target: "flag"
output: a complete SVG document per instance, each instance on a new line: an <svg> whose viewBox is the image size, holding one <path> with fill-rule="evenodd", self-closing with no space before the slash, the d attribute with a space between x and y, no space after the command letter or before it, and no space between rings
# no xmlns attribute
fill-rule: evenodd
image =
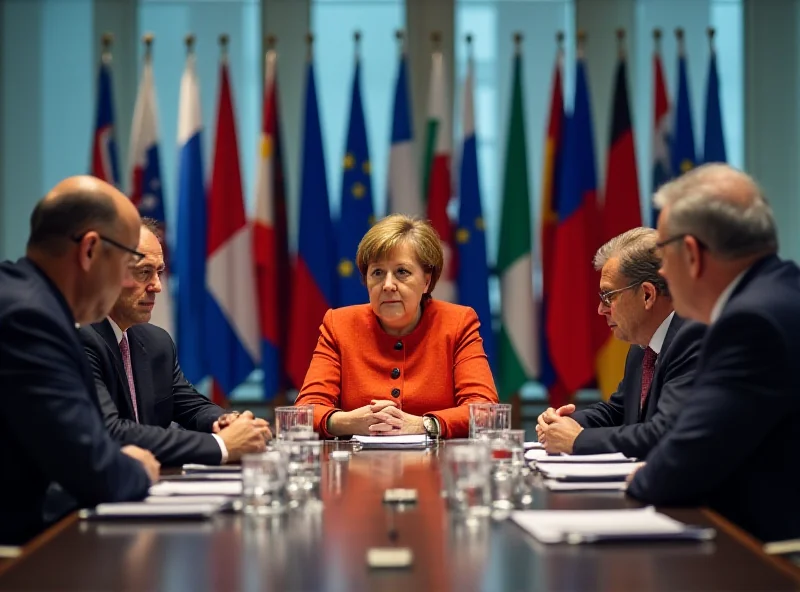
<svg viewBox="0 0 800 592"><path fill-rule="evenodd" d="M286 388L286 354L288 327L287 314L291 301L289 291L291 287L288 241L285 180L283 166L277 79L277 56L273 49L266 54L266 67L261 136L256 187L255 216L253 233L261 343L261 367L263 371L263 389L264 399L270 401Z"/></svg>
<svg viewBox="0 0 800 592"><path fill-rule="evenodd" d="M421 216L423 212L420 194L418 171L414 150L413 127L407 77L407 56L404 50L400 57L394 98L389 167L387 211L391 213L400 213L416 217Z"/></svg>
<svg viewBox="0 0 800 592"><path fill-rule="evenodd" d="M188 381L196 383L208 375L204 357L205 279L206 255L206 198L202 150L202 119L199 92L199 85L195 70L195 56L191 52L187 58L180 89L178 124L179 166L178 207L177 236L174 268L178 281L176 330L179 362Z"/></svg>
<svg viewBox="0 0 800 592"><path fill-rule="evenodd" d="M709 64L705 110L704 151L703 158L704 162L727 162L720 99L720 94L716 55L716 50L712 46L709 60Z"/></svg>
<svg viewBox="0 0 800 592"><path fill-rule="evenodd" d="M335 255L333 227L331 223L322 138L316 92L313 63L309 62L307 66L302 168L301 175L298 247L293 278L293 304L290 311L289 345L287 366L289 377L296 388L301 387L319 336L319 328L328 309L335 306Z"/></svg>
<svg viewBox="0 0 800 592"><path fill-rule="evenodd" d="M357 58L353 80L349 125L343 166L340 217L338 227L338 306L344 306L367 303L368 295L355 264L356 252L361 239L374 222L374 214L367 135L360 88L360 58Z"/></svg>
<svg viewBox="0 0 800 592"><path fill-rule="evenodd" d="M663 70L662 61L657 48L653 55L654 87L653 91L654 103L654 113L652 139L652 193L655 194L659 187L672 178L672 163L670 155L671 131L670 127L671 121L669 100ZM659 210L652 203L651 226L656 227Z"/></svg>
<svg viewBox="0 0 800 592"><path fill-rule="evenodd" d="M153 219L158 223L161 235L160 239L166 267L161 277L162 292L158 295L151 316L150 323L162 328L175 337L173 304L170 286L170 253L168 247L168 237L164 203L159 151L158 113L152 64L149 51L145 58L136 100L130 138L129 159L130 183L129 196L138 209L141 216Z"/></svg>
<svg viewBox="0 0 800 592"><path fill-rule="evenodd" d="M532 246L530 214L529 180L527 166L528 159L525 132L521 53L518 46L514 57L513 72L512 101L508 129L502 199L500 241L496 265L501 287L501 324L498 339L498 392L501 400L507 400L513 395L528 381L536 377L539 371L538 332L532 285Z"/></svg>
<svg viewBox="0 0 800 592"><path fill-rule="evenodd" d="M558 220L558 185L563 149L563 138L565 121L562 78L563 56L563 49L559 48L553 75L543 175L541 210L541 259L543 280L540 322L538 327L540 343L540 381L548 391L550 405L556 408L567 403L567 392L563 384L559 379L552 362L549 342L546 333L547 320L550 310L548 303L551 298L553 286L553 266L555 262L555 236Z"/></svg>
<svg viewBox="0 0 800 592"><path fill-rule="evenodd" d="M485 225L482 212L473 101L474 85L474 69L472 59L469 60L467 77L464 84L463 105L463 143L462 147L459 183L459 225L456 235L459 260L469 262L469 266L461 266L458 271L457 286L461 304L472 307L476 312L480 321L480 334L483 340L483 347L492 368L496 367L495 341L494 337L488 287L489 273L486 251Z"/></svg>
<svg viewBox="0 0 800 592"><path fill-rule="evenodd" d="M592 259L599 234L595 231L597 209L596 200L596 177L593 134L587 81L583 56L577 59L575 94L573 112L566 122L564 151L559 184L558 209L558 223L555 234L555 261L553 265L553 284L548 302L547 335L552 361L558 375L569 393L586 386L594 377L596 351L593 330L596 314L597 275L592 268Z"/></svg>
<svg viewBox="0 0 800 592"><path fill-rule="evenodd" d="M114 115L111 70L111 57L109 52L104 51L101 59L98 77L96 115L92 152L91 174L96 177L115 186L119 186L119 176L118 155L114 127Z"/></svg>
<svg viewBox="0 0 800 592"><path fill-rule="evenodd" d="M428 109L425 162L424 186L427 202L427 216L440 238L444 254L444 264L442 273L435 289L437 299L452 302L456 301L455 289L456 263L453 257L453 226L448 213L448 208L452 194L450 165L452 137L451 126L451 114L447 104L449 96L443 54L436 50L432 55Z"/></svg>
<svg viewBox="0 0 800 592"><path fill-rule="evenodd" d="M613 98L611 134L608 154L604 205L602 213L602 235L600 243L604 243L621 234L642 224L641 209L633 129L629 107L626 59L622 56L617 63ZM597 357L597 382L603 398L608 399L617 387L623 376L626 357L629 349L629 344L616 339L610 331L603 317L597 316L601 321L599 331L601 347Z"/></svg>
<svg viewBox="0 0 800 592"><path fill-rule="evenodd" d="M247 379L260 361L260 339L257 319L255 271L252 248L252 228L246 218L240 168L234 110L227 61L224 56L220 66L220 88L214 160L208 199L208 221L206 275L207 292L205 326L207 365L209 373L226 396Z"/></svg>
<svg viewBox="0 0 800 592"><path fill-rule="evenodd" d="M674 127L671 148L672 170L674 176L678 176L692 169L697 164L688 82L687 61L683 47L681 42L679 52L679 75Z"/></svg>

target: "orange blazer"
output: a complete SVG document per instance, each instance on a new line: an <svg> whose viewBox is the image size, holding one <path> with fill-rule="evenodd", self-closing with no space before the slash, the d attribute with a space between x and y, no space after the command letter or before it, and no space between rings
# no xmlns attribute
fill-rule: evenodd
<svg viewBox="0 0 800 592"><path fill-rule="evenodd" d="M327 310L316 349L295 405L314 404L314 429L324 436L331 437L325 428L328 416L336 410L349 411L368 404L374 399L392 399L404 412L419 416L430 414L439 420L442 438L468 437L469 428L469 403L497 403L498 396L479 332L480 321L472 308L429 299L425 306L419 324L411 333L402 337L389 336L381 327L369 304Z"/></svg>

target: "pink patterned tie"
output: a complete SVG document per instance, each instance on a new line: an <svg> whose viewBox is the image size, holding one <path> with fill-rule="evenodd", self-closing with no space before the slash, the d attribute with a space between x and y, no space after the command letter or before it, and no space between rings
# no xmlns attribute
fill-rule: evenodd
<svg viewBox="0 0 800 592"><path fill-rule="evenodd" d="M655 351L649 347L645 351L642 363L642 379L641 390L640 411L643 410L646 398L653 379L654 372L657 355Z"/></svg>
<svg viewBox="0 0 800 592"><path fill-rule="evenodd" d="M123 332L121 341L120 342L120 348L122 355L124 368L126 373L136 422L139 423L138 412L135 387L134 383L129 345L127 338L126 332Z"/></svg>

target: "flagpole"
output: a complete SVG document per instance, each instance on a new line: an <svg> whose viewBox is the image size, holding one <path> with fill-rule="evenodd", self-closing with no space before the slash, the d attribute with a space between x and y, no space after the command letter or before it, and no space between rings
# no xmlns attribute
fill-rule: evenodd
<svg viewBox="0 0 800 592"><path fill-rule="evenodd" d="M587 39L587 34L585 30L579 30L577 34L577 58L581 60L585 58L585 47Z"/></svg>
<svg viewBox="0 0 800 592"><path fill-rule="evenodd" d="M228 34L222 33L224 34L220 34L218 39L220 48L220 60L225 63L227 62L228 58L228 48L229 38Z"/></svg>
<svg viewBox="0 0 800 592"><path fill-rule="evenodd" d="M113 44L113 35L111 32L107 32L102 35L101 42L102 51L101 52L101 60L103 64L108 65L111 63L112 54L111 53L111 48Z"/></svg>
<svg viewBox="0 0 800 592"><path fill-rule="evenodd" d="M661 51L661 41L662 33L660 28L654 28L652 33L654 41L654 52L660 55Z"/></svg>
<svg viewBox="0 0 800 592"><path fill-rule="evenodd" d="M313 49L314 35L310 32L306 34L307 54L307 59L310 63L313 59Z"/></svg>
<svg viewBox="0 0 800 592"><path fill-rule="evenodd" d="M685 55L684 36L684 30L680 27L675 29L675 34L678 46L678 50L679 56L683 57Z"/></svg>
<svg viewBox="0 0 800 592"><path fill-rule="evenodd" d="M185 36L185 42L187 53L187 57L193 55L194 53L195 35L190 33Z"/></svg>
<svg viewBox="0 0 800 592"><path fill-rule="evenodd" d="M362 33L358 30L356 30L353 35L354 41L354 46L355 60L357 64L361 57L360 53L361 39Z"/></svg>
<svg viewBox="0 0 800 592"><path fill-rule="evenodd" d="M616 32L617 41L618 57L621 60L625 60L626 56L625 47L625 28L619 28Z"/></svg>
<svg viewBox="0 0 800 592"><path fill-rule="evenodd" d="M715 28L713 27L708 27L707 30L707 36L708 36L710 52L713 54L715 51L714 36L715 38Z"/></svg>
<svg viewBox="0 0 800 592"><path fill-rule="evenodd" d="M402 55L406 52L405 41L405 35L403 29L397 29L395 32L395 36L398 46L399 54Z"/></svg>
<svg viewBox="0 0 800 592"><path fill-rule="evenodd" d="M154 39L154 33L145 33L142 37L142 39L145 49L144 59L146 63L150 63L152 60L152 47Z"/></svg>

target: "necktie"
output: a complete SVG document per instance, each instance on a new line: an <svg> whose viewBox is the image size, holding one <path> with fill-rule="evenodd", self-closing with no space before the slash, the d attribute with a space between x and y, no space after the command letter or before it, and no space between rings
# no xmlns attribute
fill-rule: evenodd
<svg viewBox="0 0 800 592"><path fill-rule="evenodd" d="M136 422L139 423L138 412L135 387L134 383L129 345L127 338L126 332L123 332L123 335L119 345L122 355L123 363L127 378Z"/></svg>
<svg viewBox="0 0 800 592"><path fill-rule="evenodd" d="M657 355L655 351L648 346L645 351L642 363L642 380L641 387L640 412L643 411L645 402L653 377Z"/></svg>

